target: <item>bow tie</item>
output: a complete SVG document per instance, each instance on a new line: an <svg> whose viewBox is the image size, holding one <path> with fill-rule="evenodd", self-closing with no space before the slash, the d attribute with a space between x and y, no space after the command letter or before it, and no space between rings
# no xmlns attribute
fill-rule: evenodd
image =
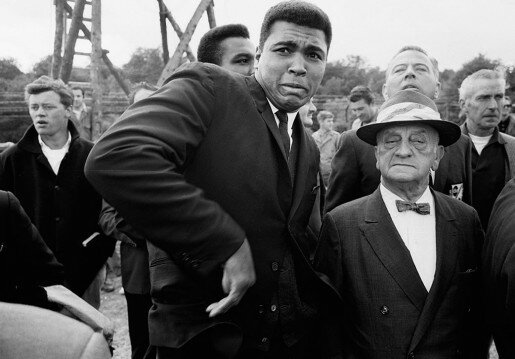
<svg viewBox="0 0 515 359"><path fill-rule="evenodd" d="M414 203L398 200L395 201L396 205L399 212L402 212L410 210L414 211L419 214L424 215L430 214L430 207L429 203Z"/></svg>

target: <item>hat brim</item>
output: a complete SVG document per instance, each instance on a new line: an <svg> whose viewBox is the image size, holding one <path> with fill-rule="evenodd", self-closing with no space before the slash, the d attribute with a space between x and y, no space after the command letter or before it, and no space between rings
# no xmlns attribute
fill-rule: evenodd
<svg viewBox="0 0 515 359"><path fill-rule="evenodd" d="M377 146L377 134L385 128L395 125L403 125L424 124L432 127L439 133L439 144L446 147L456 142L461 137L461 129L454 123L442 120L421 120L403 121L391 121L379 123L373 123L359 128L356 133L358 137L365 142L374 146Z"/></svg>

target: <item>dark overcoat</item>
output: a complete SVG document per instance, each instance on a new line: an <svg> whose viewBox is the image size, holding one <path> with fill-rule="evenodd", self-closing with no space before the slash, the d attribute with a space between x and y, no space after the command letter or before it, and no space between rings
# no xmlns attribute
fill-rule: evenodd
<svg viewBox="0 0 515 359"><path fill-rule="evenodd" d="M82 242L96 232L101 233L98 223L101 206L101 197L86 180L83 171L87 156L92 147L92 143L80 137L74 125L69 121L69 128L71 139L69 150L62 161L57 176L53 171L39 144L38 135L33 125L30 126L20 141L0 154L0 188L14 193L45 242L65 268L65 284L72 291L81 296L114 249L114 241L101 235L84 248Z"/></svg>

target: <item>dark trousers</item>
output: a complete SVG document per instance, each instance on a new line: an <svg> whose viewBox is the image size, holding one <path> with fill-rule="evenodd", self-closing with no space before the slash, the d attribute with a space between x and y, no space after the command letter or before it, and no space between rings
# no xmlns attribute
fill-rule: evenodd
<svg viewBox="0 0 515 359"><path fill-rule="evenodd" d="M132 294L125 291L125 295L127 303L129 333L132 351L132 359L139 359L156 357L149 344L148 314L152 303L150 294ZM145 356L148 350L150 350L147 356Z"/></svg>

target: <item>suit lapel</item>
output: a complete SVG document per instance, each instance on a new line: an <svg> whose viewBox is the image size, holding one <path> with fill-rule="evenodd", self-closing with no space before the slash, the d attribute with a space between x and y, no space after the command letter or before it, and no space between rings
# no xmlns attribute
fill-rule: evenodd
<svg viewBox="0 0 515 359"><path fill-rule="evenodd" d="M435 277L427 298L426 303L420 316L411 341L409 351L413 351L419 343L433 319L450 284L450 282L454 274L457 261L458 250L455 239L456 235L455 217L452 211L444 201L444 195L431 190L435 201L436 227L436 266Z"/></svg>
<svg viewBox="0 0 515 359"><path fill-rule="evenodd" d="M287 165L287 159L282 140L280 136L279 129L266 97L265 93L257 81L254 76L244 78L246 81L257 108L260 113L262 118L272 135L275 140L276 144L281 152L284 160Z"/></svg>
<svg viewBox="0 0 515 359"><path fill-rule="evenodd" d="M410 254L402 239L398 233L385 205L383 201L378 188L369 198L366 204L365 213L365 221L362 225L366 240L369 242L376 255L390 274L413 304L422 312L427 295L427 291L421 280Z"/></svg>

